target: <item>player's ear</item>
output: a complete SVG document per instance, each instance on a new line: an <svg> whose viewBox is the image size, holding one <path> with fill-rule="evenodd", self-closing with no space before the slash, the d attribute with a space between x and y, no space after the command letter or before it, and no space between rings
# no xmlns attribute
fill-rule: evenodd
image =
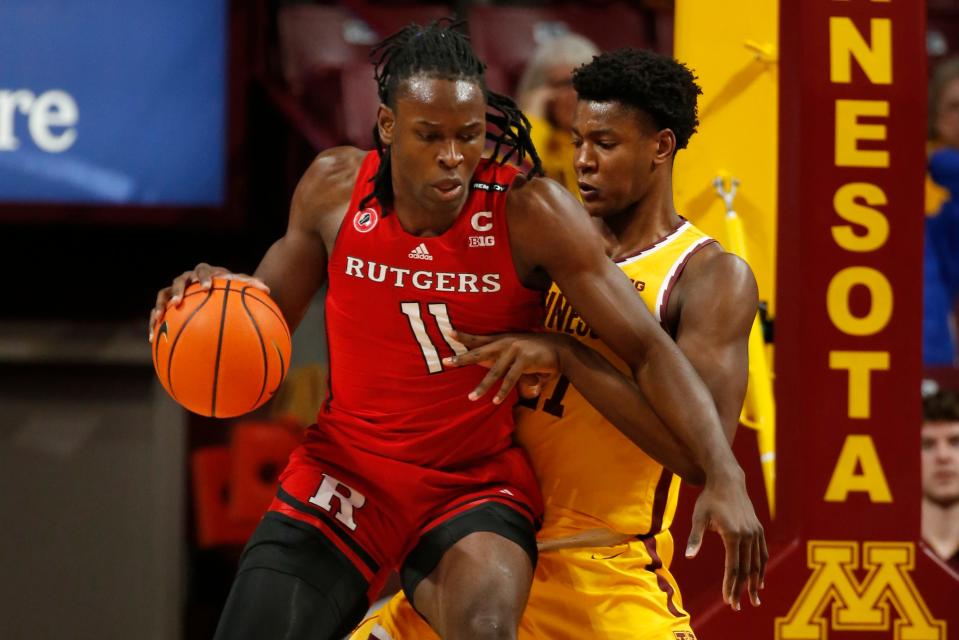
<svg viewBox="0 0 959 640"><path fill-rule="evenodd" d="M377 126L380 138L383 144L387 146L391 145L393 141L395 120L395 116L393 110L381 103L378 108L377 117Z"/></svg>
<svg viewBox="0 0 959 640"><path fill-rule="evenodd" d="M654 158L654 164L661 164L671 161L676 148L676 137L672 130L667 128L662 130L657 133L657 146Z"/></svg>

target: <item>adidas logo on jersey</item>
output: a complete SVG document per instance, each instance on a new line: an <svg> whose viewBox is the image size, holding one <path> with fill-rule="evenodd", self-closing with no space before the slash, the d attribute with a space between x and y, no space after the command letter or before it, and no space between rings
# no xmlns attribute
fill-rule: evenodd
<svg viewBox="0 0 959 640"><path fill-rule="evenodd" d="M425 244L426 243L421 243L416 247L408 254L410 258L415 259L433 261L433 256L429 252Z"/></svg>

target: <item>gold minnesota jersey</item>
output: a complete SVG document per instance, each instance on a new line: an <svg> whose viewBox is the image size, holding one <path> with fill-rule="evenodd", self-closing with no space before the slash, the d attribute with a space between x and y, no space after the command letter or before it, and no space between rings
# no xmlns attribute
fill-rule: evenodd
<svg viewBox="0 0 959 640"><path fill-rule="evenodd" d="M517 416L517 437L530 455L546 502L546 516L540 539L560 537L585 529L605 528L629 535L655 534L670 526L678 500L679 480L628 440L585 400L564 376L545 388L537 401L524 401ZM633 282L637 293L666 330L666 314L670 293L690 257L697 251L715 241L686 220L677 229L655 244L616 263ZM599 352L628 375L629 368L611 352L589 328L554 284L546 298L546 329L566 333Z"/></svg>

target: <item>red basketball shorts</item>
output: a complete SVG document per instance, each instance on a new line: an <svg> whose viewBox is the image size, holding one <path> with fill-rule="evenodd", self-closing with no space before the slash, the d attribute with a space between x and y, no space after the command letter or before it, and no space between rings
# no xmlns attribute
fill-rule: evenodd
<svg viewBox="0 0 959 640"><path fill-rule="evenodd" d="M280 478L280 487L269 509L310 525L323 534L360 572L370 584L368 597L375 597L391 571L399 568L423 537L482 505L494 505L501 514L508 507L507 519L518 520L532 532L528 552L535 557L535 531L541 520L542 502L537 481L524 450L515 446L456 469L432 469L375 455L344 441L331 429L313 425L307 441L295 451ZM498 526L481 524L477 530L499 531ZM464 525L462 517L457 536L462 537Z"/></svg>

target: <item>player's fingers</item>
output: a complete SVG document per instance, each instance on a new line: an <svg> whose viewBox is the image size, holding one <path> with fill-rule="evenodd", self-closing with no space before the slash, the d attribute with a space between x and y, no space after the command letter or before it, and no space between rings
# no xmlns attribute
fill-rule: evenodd
<svg viewBox="0 0 959 640"><path fill-rule="evenodd" d="M486 366L491 364L497 360L502 352L504 345L497 342L473 349L462 354L444 358L442 361L445 366L458 367L473 365L481 365Z"/></svg>
<svg viewBox="0 0 959 640"><path fill-rule="evenodd" d="M548 373L540 372L536 373L539 379L539 384L542 389L547 384L560 376L559 371L553 371Z"/></svg>
<svg viewBox="0 0 959 640"><path fill-rule="evenodd" d="M758 572L759 589L764 589L764 580L767 563L768 563L769 555L765 538L764 531L761 527L760 530L759 540L760 554L760 564Z"/></svg>
<svg viewBox="0 0 959 640"><path fill-rule="evenodd" d="M172 294L172 287L167 287L160 290L156 297L154 310L162 310L166 308L166 306L170 299Z"/></svg>
<svg viewBox="0 0 959 640"><path fill-rule="evenodd" d="M752 536L746 535L738 535L739 563L732 590L730 599L730 603L733 609L737 611L741 610L741 598L743 589L751 574L752 556L752 544L753 540Z"/></svg>
<svg viewBox="0 0 959 640"><path fill-rule="evenodd" d="M171 296L171 287L166 287L158 292L155 302L155 305L150 314L149 325L149 335L148 340L152 342L156 326L164 313Z"/></svg>
<svg viewBox="0 0 959 640"><path fill-rule="evenodd" d="M156 324L162 312L156 308L151 310L148 327L148 340L151 344L154 338Z"/></svg>
<svg viewBox="0 0 959 640"><path fill-rule="evenodd" d="M755 607L760 606L761 602L758 591L759 591L760 577L759 577L761 562L761 544L758 536L753 541L751 546L752 554L752 564L748 582L748 589L751 604Z"/></svg>
<svg viewBox="0 0 959 640"><path fill-rule="evenodd" d="M243 282L263 291L268 294L270 293L270 288L261 280L253 276L242 274L231 273L221 268L216 269L221 269L221 273L214 272L212 276L228 280Z"/></svg>
<svg viewBox="0 0 959 640"><path fill-rule="evenodd" d="M702 516L698 509L694 509L691 528L686 547L685 554L686 558L693 558L698 554L702 541L706 526L706 518Z"/></svg>
<svg viewBox="0 0 959 640"><path fill-rule="evenodd" d="M723 536L723 540L725 548L725 572L723 582L723 601L729 604L733 604L731 597L739 569L739 541L731 537Z"/></svg>
<svg viewBox="0 0 959 640"><path fill-rule="evenodd" d="M539 374L523 374L518 381L517 386L520 396L526 399L531 399L539 396L542 388L542 376Z"/></svg>
<svg viewBox="0 0 959 640"><path fill-rule="evenodd" d="M491 335L489 336L480 336L467 333L461 331L453 330L451 333L451 337L465 346L469 349L473 349L490 344L502 338L502 336Z"/></svg>
<svg viewBox="0 0 959 640"><path fill-rule="evenodd" d="M498 379L502 377L509 368L511 363L509 353L504 352L495 362L476 388L468 395L468 398L475 401L484 395Z"/></svg>
<svg viewBox="0 0 959 640"><path fill-rule="evenodd" d="M170 297L168 301L168 305L179 305L182 301L185 288L190 284L197 281L195 271L186 271L174 280L170 288Z"/></svg>
<svg viewBox="0 0 959 640"><path fill-rule="evenodd" d="M212 279L214 275L217 275L217 272L225 272L226 270L219 267L214 267L206 263L200 263L195 267L194 272L196 279L195 281L199 282L202 289L208 289L212 284Z"/></svg>
<svg viewBox="0 0 959 640"><path fill-rule="evenodd" d="M516 359L510 367L503 379L503 382L493 401L496 405L503 402L523 375L524 364L520 359Z"/></svg>

